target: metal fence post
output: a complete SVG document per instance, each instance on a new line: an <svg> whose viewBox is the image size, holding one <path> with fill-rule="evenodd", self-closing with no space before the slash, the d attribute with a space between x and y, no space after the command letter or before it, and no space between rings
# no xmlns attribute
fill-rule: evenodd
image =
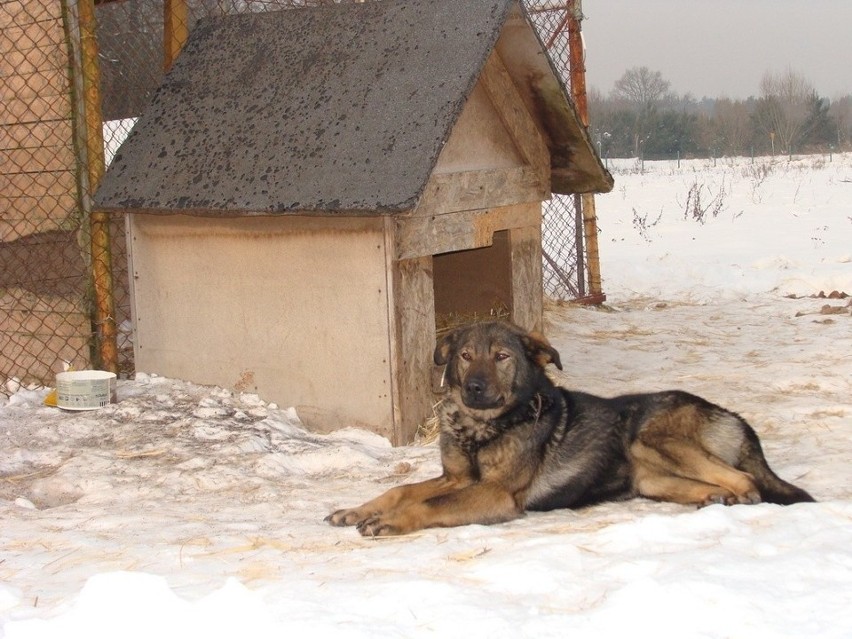
<svg viewBox="0 0 852 639"><path fill-rule="evenodd" d="M572 97L584 127L589 127L588 107L585 72L585 53L581 34L582 8L582 0L569 0L566 8ZM598 246L596 208L593 194L584 194L578 198L578 207L582 213L582 234L585 240L585 255L588 268L588 292L582 291L580 296L584 301L595 304L599 304L606 300L603 294ZM582 285L585 273L578 268L579 277ZM578 237L581 233L578 225L577 230ZM577 260L582 260L582 253Z"/></svg>
<svg viewBox="0 0 852 639"><path fill-rule="evenodd" d="M87 164L88 190L82 194L84 210L89 212L91 232L91 259L94 305L94 324L96 329L98 365L107 371L118 372L117 339L115 316L109 219L106 213L92 210L91 197L102 179L105 170L101 107L100 78L96 25L93 0L79 0L78 10L81 47L82 99Z"/></svg>

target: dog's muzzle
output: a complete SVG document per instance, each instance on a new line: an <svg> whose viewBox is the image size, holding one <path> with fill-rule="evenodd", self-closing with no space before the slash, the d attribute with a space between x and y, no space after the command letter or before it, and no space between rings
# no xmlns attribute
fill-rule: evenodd
<svg viewBox="0 0 852 639"><path fill-rule="evenodd" d="M472 409L481 410L498 408L502 406L505 401L502 395L494 392L487 382L482 378L477 376L473 376L463 380L461 397L465 406Z"/></svg>

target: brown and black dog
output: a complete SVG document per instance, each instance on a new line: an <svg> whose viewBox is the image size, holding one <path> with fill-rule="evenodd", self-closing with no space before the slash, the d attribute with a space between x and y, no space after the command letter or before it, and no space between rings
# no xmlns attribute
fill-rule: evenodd
<svg viewBox="0 0 852 639"><path fill-rule="evenodd" d="M475 323L455 330L439 340L434 355L435 364L445 366L446 395L440 407L440 445L443 473L432 480L395 487L361 506L332 513L325 520L336 526L355 525L363 536L399 535L425 528L504 522L520 516L527 510L577 508L608 500L623 500L639 496L686 504L754 504L763 501L781 504L814 501L807 492L779 478L768 466L755 431L739 415L684 391L670 391L603 398L555 386L544 371L549 362L562 369L559 353L542 337L504 322Z"/></svg>

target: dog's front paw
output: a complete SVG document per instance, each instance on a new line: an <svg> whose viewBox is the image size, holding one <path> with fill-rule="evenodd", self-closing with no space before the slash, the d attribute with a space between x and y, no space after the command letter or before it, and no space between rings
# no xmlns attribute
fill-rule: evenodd
<svg viewBox="0 0 852 639"><path fill-rule="evenodd" d="M383 537L401 535L408 532L388 518L381 515L373 515L357 523L357 530L362 536L369 537Z"/></svg>
<svg viewBox="0 0 852 639"><path fill-rule="evenodd" d="M374 513L365 512L360 508L352 508L350 509L341 509L334 512L323 519L333 526L353 526L362 522Z"/></svg>

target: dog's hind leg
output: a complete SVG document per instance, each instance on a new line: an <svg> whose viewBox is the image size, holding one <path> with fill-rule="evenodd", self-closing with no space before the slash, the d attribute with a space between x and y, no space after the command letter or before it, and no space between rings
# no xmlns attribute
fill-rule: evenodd
<svg viewBox="0 0 852 639"><path fill-rule="evenodd" d="M741 504L755 504L762 500L751 476L732 467L689 440L673 438L654 438L653 446L638 440L631 445L630 455L634 465L634 486L640 494L650 497L678 502L705 505L712 503Z"/></svg>
<svg viewBox="0 0 852 639"><path fill-rule="evenodd" d="M636 471L634 478L634 488L641 496L655 500L686 504L708 505L714 503L730 503L734 498L733 494L721 487L693 480L666 474L649 467L644 467Z"/></svg>

